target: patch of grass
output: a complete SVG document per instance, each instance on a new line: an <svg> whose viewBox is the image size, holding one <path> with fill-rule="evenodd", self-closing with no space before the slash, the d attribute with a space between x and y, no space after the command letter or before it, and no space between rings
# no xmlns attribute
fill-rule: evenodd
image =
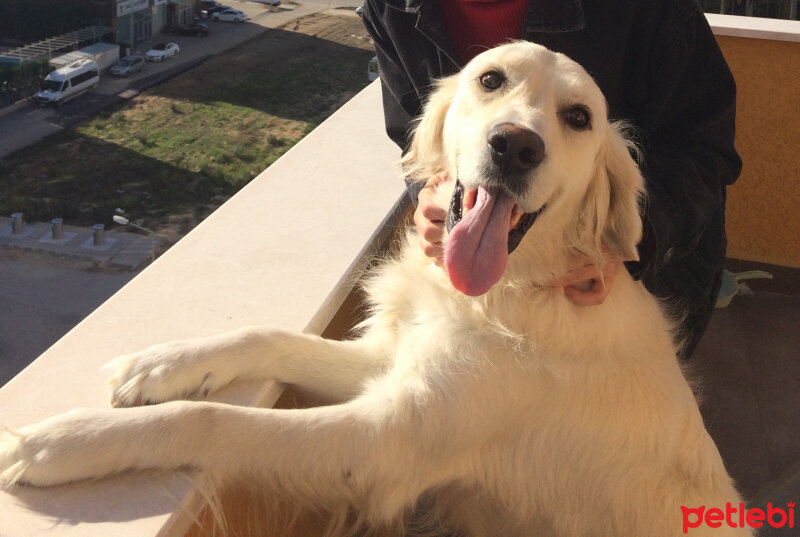
<svg viewBox="0 0 800 537"><path fill-rule="evenodd" d="M267 138L267 142L270 146L275 147L280 147L284 146L287 142L287 140L279 137L271 133Z"/></svg>
<svg viewBox="0 0 800 537"><path fill-rule="evenodd" d="M362 54L357 54L352 58L344 58L334 62L313 58L288 64L282 72L256 71L248 74L236 85L220 86L209 95L212 100L226 102L263 111L268 114L307 123L319 123L366 84L365 66L371 54L366 51Z"/></svg>
<svg viewBox="0 0 800 537"><path fill-rule="evenodd" d="M185 78L192 72L139 96L116 110L102 112L91 120L0 161L0 175L5 185L0 194L0 214L23 211L28 221L46 221L59 216L71 224L109 223L118 206L148 227L159 229L159 225L177 221L184 230L186 219L192 220L210 211L261 172L366 84L366 64L372 52L343 46L336 58L329 58L318 51L292 56L283 64L270 63L242 70L232 77L203 78L190 85ZM224 54L218 61L226 62Z"/></svg>

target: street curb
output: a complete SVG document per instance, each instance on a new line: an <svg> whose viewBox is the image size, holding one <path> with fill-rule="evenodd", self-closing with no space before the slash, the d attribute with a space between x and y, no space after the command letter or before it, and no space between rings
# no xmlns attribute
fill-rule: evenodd
<svg viewBox="0 0 800 537"><path fill-rule="evenodd" d="M4 117L4 116L22 109L28 106L33 106L29 99L25 98L18 101L10 105L0 108L0 118Z"/></svg>
<svg viewBox="0 0 800 537"><path fill-rule="evenodd" d="M200 65L216 54L206 54L191 61L180 64L174 67L159 73L143 78L134 81L130 84L129 89L133 89L140 92L167 81L179 75Z"/></svg>
<svg viewBox="0 0 800 537"><path fill-rule="evenodd" d="M173 68L139 80L133 81L127 91L133 90L140 92L162 83L199 65L215 55L207 54L192 61L180 64ZM97 113L107 107L113 106L130 99L133 95L126 97L120 96L126 92L119 95L109 95L103 101L103 105L93 106L88 110L72 119L62 112L53 118L54 122L65 127L71 126L80 121ZM0 118L29 106L35 106L26 98L4 107L0 108ZM85 98L82 104L86 104Z"/></svg>
<svg viewBox="0 0 800 537"><path fill-rule="evenodd" d="M93 93L83 99L80 105L80 113L70 114L69 105L65 105L61 112L52 118L51 122L59 125L64 128L68 128L94 116L103 110L120 105L136 96L141 92L165 82L185 72L198 66L213 56L213 54L206 54L192 61L180 64L170 69L132 82L128 89L118 94L105 94Z"/></svg>

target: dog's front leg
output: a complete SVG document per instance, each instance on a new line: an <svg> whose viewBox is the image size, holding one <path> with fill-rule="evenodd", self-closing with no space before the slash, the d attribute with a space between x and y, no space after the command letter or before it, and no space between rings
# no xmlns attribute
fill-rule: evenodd
<svg viewBox="0 0 800 537"><path fill-rule="evenodd" d="M131 468L174 468L197 463L196 455L186 451L187 447L194 445L195 451L207 443L203 435L209 431L201 419L202 407L193 408L192 403L181 402L133 409L77 409L47 419L16 431L0 430L0 485L7 485L17 482L39 486L51 486L78 480L105 476Z"/></svg>
<svg viewBox="0 0 800 537"><path fill-rule="evenodd" d="M421 415L405 395L383 393L378 397L363 396L344 404L303 410L254 409L211 403L174 402L156 406L111 410L79 410L58 416L12 433L0 433L0 482L23 482L38 486L47 486L139 468L171 469L189 466L205 468L217 477L242 477L262 480L265 486L299 501L319 505L349 503L364 505L367 517L386 520L400 514L424 489L453 477L444 475L452 466L452 457L421 456L415 416Z"/></svg>
<svg viewBox="0 0 800 537"><path fill-rule="evenodd" d="M204 396L237 379L274 379L284 383L297 385L327 401L343 401L357 394L366 380L385 371L390 363L390 355L382 340L369 336L350 341L334 341L311 335L259 328L247 328L211 337L180 341L159 345L115 359L106 366L111 371L112 403L116 406L134 406L146 403L161 402L193 396Z"/></svg>

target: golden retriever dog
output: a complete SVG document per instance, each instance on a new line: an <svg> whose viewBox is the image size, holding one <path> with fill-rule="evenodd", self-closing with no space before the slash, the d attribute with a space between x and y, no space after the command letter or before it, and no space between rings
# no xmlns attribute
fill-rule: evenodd
<svg viewBox="0 0 800 537"><path fill-rule="evenodd" d="M640 205L644 182L619 127L608 120L605 98L586 71L566 57L531 43L511 43L480 54L457 75L440 81L427 106L403 165L410 176L424 178L444 170L451 179L436 192L450 209L444 268L425 256L411 231L401 252L373 272L365 285L371 310L356 339L343 342L261 328L245 328L228 334L158 346L112 361L112 404L122 409L77 410L0 436L0 476L5 484L54 485L133 469L197 467L220 479L243 477L291 501L333 511L357 512L363 526L409 532L402 523L425 505L443 534L476 537L658 537L683 535L712 536L751 535L751 530L701 517L699 510L739 505L740 498L704 425L692 392L677 361L672 325L656 299L621 269L603 305L577 307L550 283L567 272L567 260L576 254L603 263L604 253L635 260L641 231ZM243 378L272 379L297 386L333 404L306 409L258 409L179 399L196 398Z"/></svg>

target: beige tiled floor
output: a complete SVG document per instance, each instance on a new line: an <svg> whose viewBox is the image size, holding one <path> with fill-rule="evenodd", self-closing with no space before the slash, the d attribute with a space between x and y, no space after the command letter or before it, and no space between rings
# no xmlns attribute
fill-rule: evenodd
<svg viewBox="0 0 800 537"><path fill-rule="evenodd" d="M711 435L715 440L728 468L746 497L755 503L778 502L800 499L800 297L759 292L749 296L736 296L727 308L716 310L708 330L692 361L702 386L702 411ZM762 531L761 535L774 534ZM791 535L785 532L774 535Z"/></svg>

